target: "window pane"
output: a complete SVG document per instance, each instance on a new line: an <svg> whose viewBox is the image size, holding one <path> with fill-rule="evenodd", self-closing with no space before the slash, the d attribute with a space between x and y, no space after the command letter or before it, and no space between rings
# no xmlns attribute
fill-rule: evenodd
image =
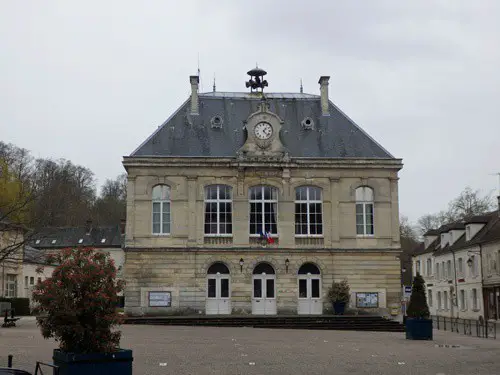
<svg viewBox="0 0 500 375"><path fill-rule="evenodd" d="M210 185L205 188L205 199L208 200L216 200L217 198L217 186L215 185Z"/></svg>
<svg viewBox="0 0 500 375"><path fill-rule="evenodd" d="M271 190L272 188L268 186L264 186L266 187L263 187L264 193L264 200L270 200L272 199L271 194Z"/></svg>
<svg viewBox="0 0 500 375"><path fill-rule="evenodd" d="M307 191L306 193L307 188L305 187L298 187L296 190L296 200L306 200L307 198Z"/></svg>
<svg viewBox="0 0 500 375"><path fill-rule="evenodd" d="M251 200L261 200L262 198L262 187L258 186L259 187L255 187L251 188L251 192L250 197Z"/></svg>
<svg viewBox="0 0 500 375"><path fill-rule="evenodd" d="M356 214L359 215L363 215L363 204L356 204Z"/></svg>
<svg viewBox="0 0 500 375"><path fill-rule="evenodd" d="M253 234L259 234L262 229L262 204L260 203L250 203L250 233Z"/></svg>
<svg viewBox="0 0 500 375"><path fill-rule="evenodd" d="M269 298L273 298L275 297L274 288L274 279L267 279L266 282L266 297Z"/></svg>
<svg viewBox="0 0 500 375"><path fill-rule="evenodd" d="M153 223L153 233L155 234L159 234L160 232L160 224L158 221L157 223Z"/></svg>
<svg viewBox="0 0 500 375"><path fill-rule="evenodd" d="M216 279L208 279L208 292L207 294L208 298L215 298L216 296Z"/></svg>
<svg viewBox="0 0 500 375"><path fill-rule="evenodd" d="M360 224L362 225L357 224L356 227L357 233L358 235L362 235L366 234L364 232L364 225Z"/></svg>
<svg viewBox="0 0 500 375"><path fill-rule="evenodd" d="M30 277L30 285L34 285L34 277Z"/></svg>
<svg viewBox="0 0 500 375"><path fill-rule="evenodd" d="M221 286L221 297L224 298L228 298L229 296L229 279L222 278L221 280L220 278Z"/></svg>
<svg viewBox="0 0 500 375"><path fill-rule="evenodd" d="M254 279L253 282L253 286L254 298L261 298L262 296L262 280L260 279Z"/></svg>
<svg viewBox="0 0 500 375"><path fill-rule="evenodd" d="M319 298L320 296L320 284L318 279L311 279L312 294L312 298Z"/></svg>
<svg viewBox="0 0 500 375"><path fill-rule="evenodd" d="M167 221L163 223L163 229L162 233L165 234L169 234L170 232L170 221Z"/></svg>
<svg viewBox="0 0 500 375"><path fill-rule="evenodd" d="M299 298L307 298L307 280L303 279L299 279Z"/></svg>

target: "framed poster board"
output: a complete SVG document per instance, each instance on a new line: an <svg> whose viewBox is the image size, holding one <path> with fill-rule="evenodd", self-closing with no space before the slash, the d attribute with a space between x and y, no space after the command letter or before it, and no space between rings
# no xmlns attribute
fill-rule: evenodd
<svg viewBox="0 0 500 375"><path fill-rule="evenodd" d="M376 292L362 292L360 293L356 293L356 307L363 308L378 308L379 304L378 297L378 293Z"/></svg>
<svg viewBox="0 0 500 375"><path fill-rule="evenodd" d="M149 307L170 307L171 305L171 292L167 291L150 291L148 294Z"/></svg>

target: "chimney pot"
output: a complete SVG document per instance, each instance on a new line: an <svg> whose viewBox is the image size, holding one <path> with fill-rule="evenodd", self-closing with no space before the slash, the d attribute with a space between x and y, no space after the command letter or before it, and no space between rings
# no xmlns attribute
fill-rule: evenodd
<svg viewBox="0 0 500 375"><path fill-rule="evenodd" d="M320 85L321 105L322 115L324 116L328 116L330 115L329 110L329 101L328 88L330 76L321 76L318 82Z"/></svg>
<svg viewBox="0 0 500 375"><path fill-rule="evenodd" d="M199 99L198 94L199 80L199 76L190 76L191 92L191 115L198 115L199 113Z"/></svg>

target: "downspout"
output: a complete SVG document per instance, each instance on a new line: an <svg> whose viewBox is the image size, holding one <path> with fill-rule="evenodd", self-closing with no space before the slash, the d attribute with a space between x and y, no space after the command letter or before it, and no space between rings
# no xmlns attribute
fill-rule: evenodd
<svg viewBox="0 0 500 375"><path fill-rule="evenodd" d="M486 307L484 303L485 301L483 293L484 283L484 277L482 259L482 245L483 244L479 243L479 252L480 264L481 282L481 291L482 301L480 300L479 302L483 304L483 317L486 322L488 320L486 319L490 317L489 316L487 317L486 311Z"/></svg>

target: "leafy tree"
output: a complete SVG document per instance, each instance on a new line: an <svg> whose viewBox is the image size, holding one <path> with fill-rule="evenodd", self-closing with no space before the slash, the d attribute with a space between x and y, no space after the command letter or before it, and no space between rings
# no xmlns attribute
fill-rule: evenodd
<svg viewBox="0 0 500 375"><path fill-rule="evenodd" d="M407 311L407 316L413 318L429 318L430 314L426 296L425 283L423 278L418 272L414 279L412 287L412 291Z"/></svg>
<svg viewBox="0 0 500 375"><path fill-rule="evenodd" d="M50 277L36 285L33 292L33 299L36 303L35 314L43 316L37 323L41 329L44 338L55 338L60 344L60 349L65 352L82 353L107 353L116 351L119 347L121 333L112 329L121 323L121 318L116 309L119 299L118 295L123 289L123 281L116 279L116 268L108 253L99 252L91 248L77 249L67 248L48 261L58 265Z"/></svg>

